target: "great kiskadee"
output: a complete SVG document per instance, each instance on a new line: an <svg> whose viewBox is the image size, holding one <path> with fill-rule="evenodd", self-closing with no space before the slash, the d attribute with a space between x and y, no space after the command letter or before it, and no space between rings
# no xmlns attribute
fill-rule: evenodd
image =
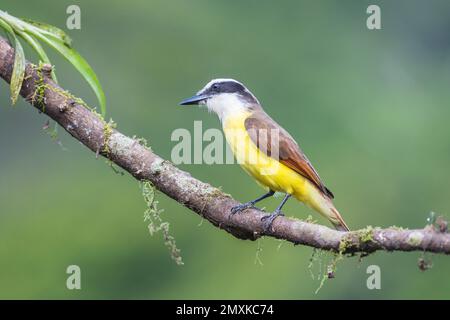
<svg viewBox="0 0 450 320"><path fill-rule="evenodd" d="M264 224L266 231L270 229L273 221L277 216L282 215L281 209L288 199L292 196L311 207L329 220L337 230L348 231L349 229L332 202L334 197L331 191L325 187L316 171L290 134L266 114L256 97L241 83L232 79L214 79L192 97L182 101L179 105L206 105L207 109L217 114L221 122L228 143L236 158L245 171L269 192L260 197L232 208L230 213L235 214L253 206L258 202L273 195L277 191L285 194L281 203L272 214L264 217Z"/></svg>

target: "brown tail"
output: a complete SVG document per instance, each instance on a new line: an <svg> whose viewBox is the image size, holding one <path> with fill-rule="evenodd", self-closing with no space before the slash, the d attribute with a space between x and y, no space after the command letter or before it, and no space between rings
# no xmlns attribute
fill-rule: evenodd
<svg viewBox="0 0 450 320"><path fill-rule="evenodd" d="M340 214L337 210L337 209L333 207L331 210L334 214L334 218L335 217L337 221L331 221L336 229L336 230L341 231L350 231L349 227L348 227Z"/></svg>

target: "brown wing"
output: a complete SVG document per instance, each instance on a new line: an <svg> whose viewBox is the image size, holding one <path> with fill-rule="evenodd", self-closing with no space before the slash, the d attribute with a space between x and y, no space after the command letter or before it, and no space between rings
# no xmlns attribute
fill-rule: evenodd
<svg viewBox="0 0 450 320"><path fill-rule="evenodd" d="M287 132L265 113L259 110L254 112L251 116L246 119L245 123L245 127L250 137L257 147L267 155L275 159L278 155L278 160L310 181L320 190L326 195L331 198L334 198L333 193L325 187L316 171L306 156L301 150L296 142ZM272 135L278 133L279 137L279 151L277 156L271 149L273 144L276 146L276 142L272 142Z"/></svg>

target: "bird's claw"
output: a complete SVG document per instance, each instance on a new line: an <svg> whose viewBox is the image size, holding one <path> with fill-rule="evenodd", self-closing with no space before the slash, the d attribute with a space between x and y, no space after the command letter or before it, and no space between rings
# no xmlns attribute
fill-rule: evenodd
<svg viewBox="0 0 450 320"><path fill-rule="evenodd" d="M265 233L269 232L274 220L279 216L284 216L284 214L280 211L276 211L269 215L267 215L262 217L261 220L263 223L263 229L264 233Z"/></svg>
<svg viewBox="0 0 450 320"><path fill-rule="evenodd" d="M254 207L253 203L249 202L241 204L240 204L231 208L231 214L233 215L237 213L245 210L249 208L253 208Z"/></svg>

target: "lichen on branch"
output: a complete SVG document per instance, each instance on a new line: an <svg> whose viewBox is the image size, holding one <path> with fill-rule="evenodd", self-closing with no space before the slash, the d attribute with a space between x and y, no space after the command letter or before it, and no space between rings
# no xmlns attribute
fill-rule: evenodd
<svg viewBox="0 0 450 320"><path fill-rule="evenodd" d="M169 232L169 223L162 220L161 214L164 210L158 208L158 202L155 198L156 189L155 188L150 181L141 181L142 194L146 205L146 209L144 213L144 221L148 223L148 228L150 235L154 235L155 233L162 232L165 244L168 248L172 259L174 260L177 265L183 265L182 257L181 256L180 251L177 247L175 239Z"/></svg>

